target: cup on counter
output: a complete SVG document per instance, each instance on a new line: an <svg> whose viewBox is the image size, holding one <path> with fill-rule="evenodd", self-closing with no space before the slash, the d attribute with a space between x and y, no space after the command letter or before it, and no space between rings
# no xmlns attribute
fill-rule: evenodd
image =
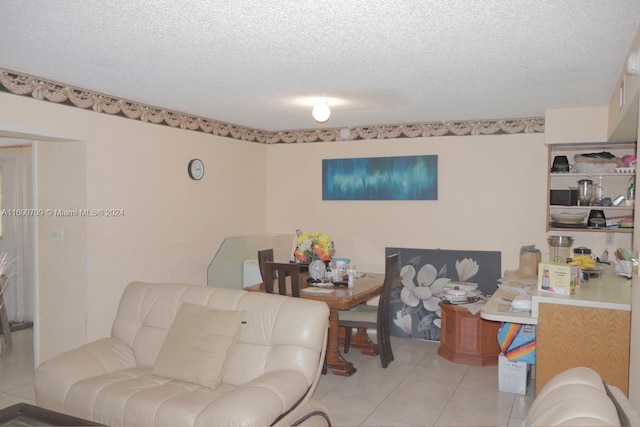
<svg viewBox="0 0 640 427"><path fill-rule="evenodd" d="M337 270L338 269L345 270L347 266L350 262L350 259L346 258L333 258L332 262L335 264Z"/></svg>
<svg viewBox="0 0 640 427"><path fill-rule="evenodd" d="M345 258L333 258L331 263L332 277L332 281L335 283L344 283L347 274L346 270L349 263L351 259Z"/></svg>
<svg viewBox="0 0 640 427"><path fill-rule="evenodd" d="M348 287L352 287L355 286L355 279L357 271L356 270L356 266L351 264L349 264L346 270L348 279L347 284L348 282Z"/></svg>

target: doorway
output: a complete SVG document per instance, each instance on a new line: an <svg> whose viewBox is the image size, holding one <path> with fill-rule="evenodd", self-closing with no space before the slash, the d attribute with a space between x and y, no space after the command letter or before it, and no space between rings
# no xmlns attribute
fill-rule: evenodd
<svg viewBox="0 0 640 427"><path fill-rule="evenodd" d="M30 211L32 196L32 181L31 177L32 151L31 145L16 145L12 146L0 146L0 210L2 214L0 218L0 253L6 253L9 259L13 261L7 283L3 293L8 317L13 330L33 326L35 311L34 251L33 244L33 230L35 218L35 212Z"/></svg>

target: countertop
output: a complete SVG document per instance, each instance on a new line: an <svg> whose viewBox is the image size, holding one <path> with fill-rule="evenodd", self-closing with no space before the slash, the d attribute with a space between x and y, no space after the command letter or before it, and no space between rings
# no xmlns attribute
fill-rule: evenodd
<svg viewBox="0 0 640 427"><path fill-rule="evenodd" d="M480 316L487 320L527 324L537 324L539 303L545 303L631 311L631 280L618 275L611 271L599 277L582 282L579 289L573 295L559 295L537 290L537 285L529 285L517 284L513 287L531 295L532 305L532 312L515 312L510 310L510 301L500 297L505 295L500 291L509 290L510 284L503 281L503 287L495 292L481 311Z"/></svg>

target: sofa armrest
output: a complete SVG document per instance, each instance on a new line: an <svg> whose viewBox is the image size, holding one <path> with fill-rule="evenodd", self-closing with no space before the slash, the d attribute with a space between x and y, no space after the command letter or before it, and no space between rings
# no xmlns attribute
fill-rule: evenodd
<svg viewBox="0 0 640 427"><path fill-rule="evenodd" d="M299 372L286 370L270 372L231 391L221 396L205 408L198 416L195 425L203 427L234 425L254 425L267 426L271 425L283 415L296 408L309 391L310 387L304 375Z"/></svg>
<svg viewBox="0 0 640 427"><path fill-rule="evenodd" d="M34 373L34 386L36 403L45 408L60 411L64 410L64 403L67 393L74 384L85 379L124 369L135 367L136 363L133 352L127 345L117 338L109 337L86 344L76 349L63 353L44 362L37 367Z"/></svg>
<svg viewBox="0 0 640 427"><path fill-rule="evenodd" d="M633 407L622 390L617 387L605 384L607 394L611 399L617 410L620 420L622 426L640 427L640 412Z"/></svg>
<svg viewBox="0 0 640 427"><path fill-rule="evenodd" d="M329 408L322 403L316 400L312 400L297 407L285 416L276 422L273 426L295 426L316 427L331 427L331 422Z"/></svg>
<svg viewBox="0 0 640 427"><path fill-rule="evenodd" d="M590 368L584 367L574 367L559 373L550 380L537 395L528 412L522 426L582 426L586 425L599 426L614 426L627 425L628 421L622 420L620 415L625 412L633 412L621 410L620 405L625 403L626 399L622 393L615 389L609 390L597 372ZM616 405L616 398L620 401Z"/></svg>

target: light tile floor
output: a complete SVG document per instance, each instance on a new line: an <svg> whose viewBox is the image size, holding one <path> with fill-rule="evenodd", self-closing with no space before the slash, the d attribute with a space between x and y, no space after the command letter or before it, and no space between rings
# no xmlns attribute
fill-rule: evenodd
<svg viewBox="0 0 640 427"><path fill-rule="evenodd" d="M35 404L35 399L33 389L33 369L34 365L33 348L33 329L29 328L18 331L12 333L13 346L0 350L0 408L4 408L11 405L21 402L25 402Z"/></svg>
<svg viewBox="0 0 640 427"><path fill-rule="evenodd" d="M330 372L321 378L314 398L321 400L330 408L333 422L337 426L520 426L533 399L533 381L529 381L526 396L498 392L498 366L476 367L453 363L437 355L438 343L392 337L392 343L395 359L385 370L381 367L379 358L360 354L357 350L351 350L345 357L356 365L358 371L350 377L337 376ZM30 328L12 333L14 345L0 354L0 409L19 402L35 403L33 389L33 330Z"/></svg>
<svg viewBox="0 0 640 427"><path fill-rule="evenodd" d="M451 362L437 355L438 343L392 337L392 346L395 358L385 370L381 367L379 358L360 354L356 349L344 356L356 366L357 372L350 377L337 376L330 373L321 377L315 396L330 408L334 425L342 426L520 426L533 399L534 381L529 381L526 395L511 394L498 391L498 366L475 367Z"/></svg>

